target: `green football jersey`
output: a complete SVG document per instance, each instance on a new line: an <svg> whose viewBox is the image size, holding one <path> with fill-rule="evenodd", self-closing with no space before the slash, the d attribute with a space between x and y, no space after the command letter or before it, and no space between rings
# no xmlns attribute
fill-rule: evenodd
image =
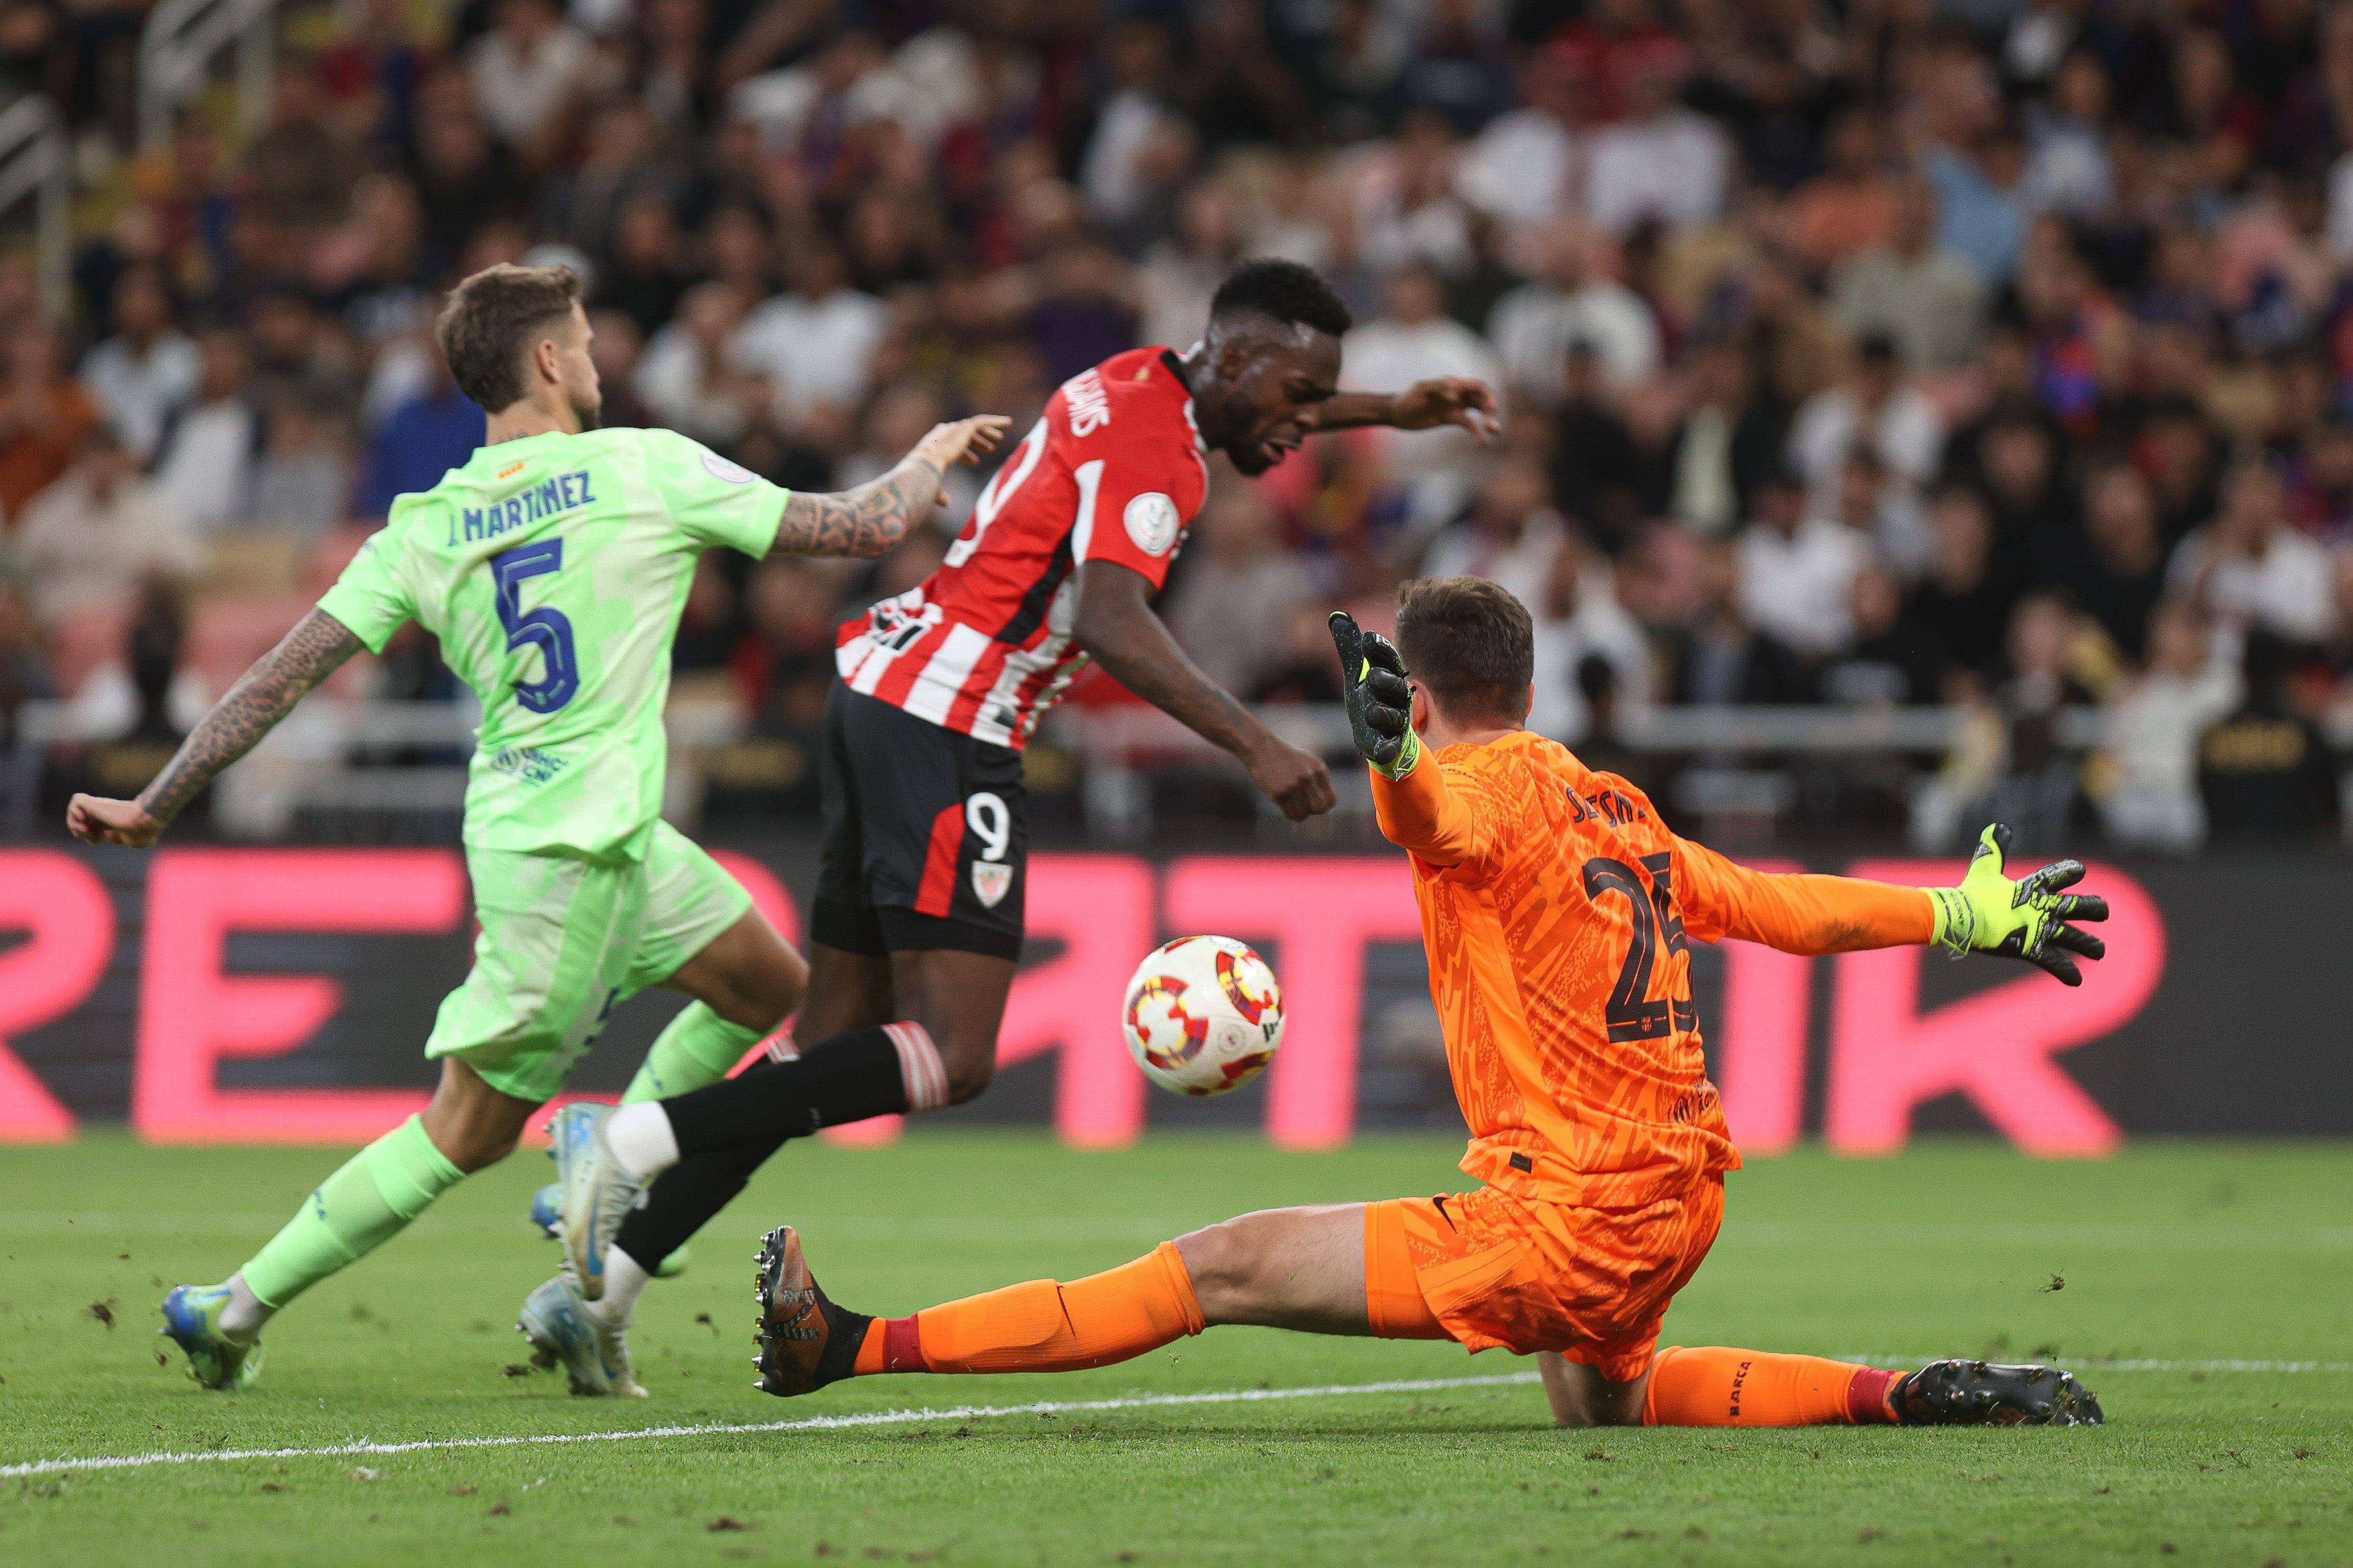
<svg viewBox="0 0 2353 1568"><path fill-rule="evenodd" d="M617 428L574 435L551 433L486 446L427 492L398 497L387 519L319 604L375 653L411 617L439 638L442 658L479 696L483 710L465 806L464 841L485 848L637 854L659 812L666 764L664 713L675 634L701 552L719 544L764 557L772 546L789 492L669 430Z"/></svg>

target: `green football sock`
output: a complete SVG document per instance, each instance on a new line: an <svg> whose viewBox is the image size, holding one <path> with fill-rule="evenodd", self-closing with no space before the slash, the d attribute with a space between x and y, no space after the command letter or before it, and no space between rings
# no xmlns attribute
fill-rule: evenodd
<svg viewBox="0 0 2353 1568"><path fill-rule="evenodd" d="M419 1119L414 1116L352 1158L315 1190L306 1204L239 1271L254 1295L272 1310L283 1308L304 1290L365 1255L397 1233L464 1174L433 1145Z"/></svg>
<svg viewBox="0 0 2353 1568"><path fill-rule="evenodd" d="M720 1081L763 1037L763 1033L726 1022L704 1003L693 1002L678 1014L655 1041L622 1098L625 1104L671 1098Z"/></svg>

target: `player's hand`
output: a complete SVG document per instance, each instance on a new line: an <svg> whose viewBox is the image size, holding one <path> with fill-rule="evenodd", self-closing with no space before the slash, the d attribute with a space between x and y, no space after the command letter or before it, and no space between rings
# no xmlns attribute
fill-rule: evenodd
<svg viewBox="0 0 2353 1568"><path fill-rule="evenodd" d="M68 812L68 827L74 837L82 842L117 844L142 849L153 846L166 826L136 802L77 794L70 800Z"/></svg>
<svg viewBox="0 0 2353 1568"><path fill-rule="evenodd" d="M1364 634L1348 613L1335 610L1328 620L1340 659L1345 706L1356 748L1374 768L1394 780L1411 771L1419 755L1420 744L1410 723L1411 690L1400 656L1392 643L1379 633Z"/></svg>
<svg viewBox="0 0 2353 1568"><path fill-rule="evenodd" d="M2085 868L2073 858L2051 863L2014 881L2005 876L2004 864L2012 836L2008 826L1997 823L1985 828L1962 883L1957 888L1929 889L1936 910L1934 942L1957 953L1982 952L2025 959L2070 986L2083 984L2076 956L2097 961L2105 954L2101 939L2069 923L2079 921L2104 921L2109 912L2104 898L2060 892L2082 879Z"/></svg>
<svg viewBox="0 0 2353 1568"><path fill-rule="evenodd" d="M984 415L936 425L912 451L911 456L929 462L944 474L958 463L975 464L985 455L996 449L1010 422L1007 416ZM944 484L936 501L944 505L948 498Z"/></svg>
<svg viewBox="0 0 2353 1568"><path fill-rule="evenodd" d="M1336 793L1324 763L1313 753L1279 741L1273 741L1246 760L1253 783L1282 810L1288 820L1298 822L1331 810L1336 803Z"/></svg>
<svg viewBox="0 0 2353 1568"><path fill-rule="evenodd" d="M1469 378L1451 377L1422 381L1393 397L1389 420L1391 426L1406 430L1428 429L1445 425L1461 426L1482 442L1492 442L1500 432L1500 410L1494 392L1483 383Z"/></svg>

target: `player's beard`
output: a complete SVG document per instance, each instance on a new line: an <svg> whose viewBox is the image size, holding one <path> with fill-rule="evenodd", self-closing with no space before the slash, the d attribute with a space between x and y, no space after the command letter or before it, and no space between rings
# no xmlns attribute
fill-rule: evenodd
<svg viewBox="0 0 2353 1568"><path fill-rule="evenodd" d="M569 399L580 432L593 431L601 427L601 396L586 400L575 395Z"/></svg>

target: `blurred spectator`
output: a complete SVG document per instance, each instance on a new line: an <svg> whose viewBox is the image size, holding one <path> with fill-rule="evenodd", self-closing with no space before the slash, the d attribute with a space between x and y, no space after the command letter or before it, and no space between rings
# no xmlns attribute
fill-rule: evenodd
<svg viewBox="0 0 2353 1568"><path fill-rule="evenodd" d="M1394 389L1433 376L1471 376L1493 384L1501 381L1500 364L1482 338L1444 314L1444 279L1433 267L1418 262L1400 266L1389 279L1385 314L1356 327L1345 341L1344 382L1350 386ZM1462 469L1476 446L1462 431L1441 429L1390 436L1388 442L1388 470L1397 476Z"/></svg>
<svg viewBox="0 0 2353 1568"><path fill-rule="evenodd" d="M1615 391L1632 387L1655 372L1660 357L1659 334L1649 304L1602 269L1597 236L1578 227L1562 226L1548 232L1543 240L1541 267L1535 277L1500 300L1487 321L1488 334L1511 385L1550 405L1563 395L1565 366L1571 349L1580 344L1597 358L1605 381Z"/></svg>
<svg viewBox="0 0 2353 1568"><path fill-rule="evenodd" d="M1308 603L1295 606L1277 624L1279 637L1266 668L1245 691L1246 700L1253 703L1332 705L1343 700L1325 608Z"/></svg>
<svg viewBox="0 0 2353 1568"><path fill-rule="evenodd" d="M1862 247L1839 266L1831 277L1831 305L1842 328L1855 337L1885 336L1898 343L1905 364L1915 374L1960 370L1977 362L1980 346L1977 334L1983 308L1983 287L1968 262L1937 242L1934 187L1915 176L1895 184L1886 237Z"/></svg>
<svg viewBox="0 0 2353 1568"><path fill-rule="evenodd" d="M1556 551L1541 595L1528 602L1533 614L1536 698L1529 726L1543 733L1575 744L1587 740L1598 717L1591 706L1590 665L1604 667L1610 721L1622 720L1629 710L1648 705L1651 687L1651 649L1639 626L1618 601L1609 565L1573 533Z"/></svg>
<svg viewBox="0 0 2353 1568"><path fill-rule="evenodd" d="M1939 244L1963 258L1990 286L2007 282L2017 266L2029 216L2024 184L2025 149L2014 129L2003 125L1981 133L1967 149L1944 144L1928 150L1925 168L1936 189L1941 223Z"/></svg>
<svg viewBox="0 0 2353 1568"><path fill-rule="evenodd" d="M198 542L186 520L167 507L152 484L139 476L135 459L120 436L103 425L90 432L74 466L29 504L10 542L37 613L51 627L85 614L127 606L141 584L151 577L185 575L199 564Z"/></svg>
<svg viewBox="0 0 2353 1568"><path fill-rule="evenodd" d="M1141 341L1184 349L1199 337L1215 289L1242 258L1244 233L1235 195L1223 182L1205 181L1187 193L1177 213L1175 233L1151 249L1138 271L1137 286L1143 311Z"/></svg>
<svg viewBox="0 0 2353 1568"><path fill-rule="evenodd" d="M1785 471L1769 476L1758 488L1756 518L1737 539L1738 580L1737 599L1743 619L1761 631L1809 658L1820 658L1845 649L1853 637L1853 580L1870 560L1870 540L1857 530L1812 510L1796 477Z"/></svg>
<svg viewBox="0 0 2353 1568"><path fill-rule="evenodd" d="M1851 604L1854 635L1852 644L1823 668L1819 685L1821 700L1841 707L1852 708L1933 704L1943 700L1942 679L1948 658L1931 631L1907 610L1901 586L1891 572L1875 563L1866 565L1852 579Z"/></svg>
<svg viewBox="0 0 2353 1568"><path fill-rule="evenodd" d="M2154 499L2143 476L2127 463L2117 462L2100 468L2090 483L2080 544L2067 550L2065 563L2056 576L2083 611L2095 620L2126 658L2142 658L2152 616L2165 591L2167 564L2156 521Z"/></svg>
<svg viewBox="0 0 2353 1568"><path fill-rule="evenodd" d="M1934 477L1943 444L1943 421L1931 398L1904 375L1894 338L1876 331L1859 339L1845 378L1811 397L1799 411L1789 435L1789 455L1820 504L1831 504L1849 452L1859 446L1870 448L1896 484L1910 489L1925 487Z"/></svg>
<svg viewBox="0 0 2353 1568"><path fill-rule="evenodd" d="M1795 193L1788 207L1792 239L1805 258L1818 268L1833 268L1858 254L1885 246L1896 230L1900 184L1891 173L1881 128L1871 112L1859 108L1847 110L1833 121L1824 140L1828 168Z"/></svg>
<svg viewBox="0 0 2353 1568"><path fill-rule="evenodd" d="M63 474L100 417L94 402L83 386L66 373L63 347L54 332L40 326L22 326L8 339L5 350L5 381L0 381L0 521L21 528L25 506L34 496Z"/></svg>
<svg viewBox="0 0 2353 1568"><path fill-rule="evenodd" d="M205 332L201 344L202 371L193 399L164 432L154 469L154 483L163 503L206 536L246 521L250 507L261 420L250 386L250 354L243 335L230 328L214 328Z"/></svg>
<svg viewBox="0 0 2353 1568"><path fill-rule="evenodd" d="M2328 640L2337 625L2333 574L2326 549L2287 525L2279 481L2264 460L2250 458L2234 466L2224 487L2220 510L2211 523L2191 532L2174 552L2168 574L2168 590L2184 595L2231 625L2259 627L2295 643L2317 644Z"/></svg>
<svg viewBox="0 0 2353 1568"><path fill-rule="evenodd" d="M2080 553L2082 540L2074 491L2060 471L2057 438L2049 423L2028 408L2015 407L1997 411L1983 426L1976 444L1977 480L1989 508L1994 529L1995 549L2010 572L2039 581L2063 580L2071 556Z"/></svg>
<svg viewBox="0 0 2353 1568"><path fill-rule="evenodd" d="M1134 345L1138 321L1125 268L1109 247L1092 240L1072 238L1056 246L1036 268L1036 291L1029 305L1024 323L1027 334L1041 356L1048 374L1057 384Z"/></svg>
<svg viewBox="0 0 2353 1568"><path fill-rule="evenodd" d="M1747 513L1761 479L1781 466L1781 436L1768 410L1756 395L1748 358L1736 344L1715 342L1694 350L1690 405L1670 435L1659 468L1661 481L1651 500L1651 510L1707 535L1728 533Z"/></svg>
<svg viewBox="0 0 2353 1568"><path fill-rule="evenodd" d="M474 44L469 62L480 110L501 142L534 166L553 154L553 139L586 89L594 62L593 47L586 37L565 23L554 0L497 0L494 26Z"/></svg>
<svg viewBox="0 0 2353 1568"><path fill-rule="evenodd" d="M678 317L655 335L638 362L631 387L657 422L701 440L724 447L739 438L758 413L763 401L748 371L738 367L733 347L749 305L741 289L733 283L714 280L697 285L685 295Z"/></svg>
<svg viewBox="0 0 2353 1568"><path fill-rule="evenodd" d="M2019 601L2008 626L2006 642L2007 678L1994 692L1989 712L1997 727L1990 778L1975 798L1962 803L1957 818L1948 818L1940 836L1947 841L1974 830L1965 825L1985 819L2008 823L2025 844L2061 842L2073 822L2081 796L2079 764L2062 741L2060 727L2064 710L2089 703L2093 696L2074 677L2076 629L2066 605L2048 594L2030 594Z"/></svg>
<svg viewBox="0 0 2353 1568"><path fill-rule="evenodd" d="M203 367L196 345L171 326L171 304L161 279L149 269L127 271L115 287L112 315L116 333L90 351L79 372L104 416L121 436L142 465L153 458L166 426L197 388Z"/></svg>
<svg viewBox="0 0 2353 1568"><path fill-rule="evenodd" d="M1813 700L1815 689L1803 658L1778 640L1750 626L1741 616L1737 595L1739 563L1735 546L1727 542L1710 544L1704 552L1700 580L1700 609L1688 626L1672 633L1667 647L1668 700L1679 704L1715 705L1789 705Z"/></svg>
<svg viewBox="0 0 2353 1568"><path fill-rule="evenodd" d="M1295 607L1314 601L1316 584L1301 557L1283 550L1279 518L1258 486L1229 483L1213 488L1185 561L1186 571L1169 622L1180 643L1210 678L1228 689L1247 689L1281 657L1278 644Z"/></svg>
<svg viewBox="0 0 2353 1568"><path fill-rule="evenodd" d="M314 542L344 519L351 494L352 466L341 432L332 420L296 397L281 396L273 401L267 422L261 458L257 468L250 521L253 527L304 546Z"/></svg>
<svg viewBox="0 0 2353 1568"><path fill-rule="evenodd" d="M2147 626L2147 668L2125 686L2107 708L2105 752L2114 773L2101 805L2106 830L2120 845L2181 851L2197 847L2205 834L2204 814L2197 785L2200 737L2240 702L2241 680L2225 639L2213 638L2199 612L2179 600L2158 605Z"/></svg>
<svg viewBox="0 0 2353 1568"><path fill-rule="evenodd" d="M1989 685L2001 665L2004 635L2018 589L1995 559L1991 518L1981 496L1968 486L1948 485L1935 494L1928 510L1931 552L1927 573L1911 593L1907 611L1943 648L1957 670Z"/></svg>
<svg viewBox="0 0 2353 1568"><path fill-rule="evenodd" d="M1644 218L1661 219L1671 228L1694 227L1713 221L1723 208L1731 172L1730 150L1721 128L1679 102L1683 61L1679 46L1662 46L1633 55L1623 76L1626 115L1593 136L1586 181L1586 203L1588 218L1606 233L1622 237Z"/></svg>
<svg viewBox="0 0 2353 1568"><path fill-rule="evenodd" d="M1485 473L1469 509L1459 523L1440 535L1421 562L1420 575L1436 578L1472 574L1497 583L1530 606L1542 602L1567 531L1561 518L1548 504L1550 489L1544 471L1529 459L1509 458L1497 459Z"/></svg>
<svg viewBox="0 0 2353 1568"><path fill-rule="evenodd" d="M777 416L789 423L821 404L846 411L856 407L866 390L873 353L883 330L885 310L880 301L850 288L844 257L838 247L818 241L802 246L792 263L792 289L755 308L733 333L728 352L736 364L768 380Z"/></svg>
<svg viewBox="0 0 2353 1568"><path fill-rule="evenodd" d="M1514 227L1532 231L1556 224L1568 206L1579 162L1585 87L1581 79L1546 50L1529 54L1520 70L1521 106L1498 114L1484 126L1457 168L1457 190L1471 205ZM1366 34L1381 35L1380 7L1370 0L1355 0L1348 9L1360 14Z"/></svg>
<svg viewBox="0 0 2353 1568"><path fill-rule="evenodd" d="M1166 102L1168 38L1160 23L1138 17L1113 27L1105 37L1103 53L1109 76L1108 91L1097 108L1094 127L1082 160L1079 183L1096 218L1108 225L1123 225L1135 216L1149 190L1146 172L1155 143L1183 133L1187 123Z"/></svg>
<svg viewBox="0 0 2353 1568"><path fill-rule="evenodd" d="M1552 427L1552 483L1559 504L1614 550L1632 536L1641 521L1642 471L1631 431L1602 385L1599 360L1590 345L1578 339L1567 346Z"/></svg>
<svg viewBox="0 0 2353 1568"><path fill-rule="evenodd" d="M2295 657L2288 641L2259 626L2245 637L2242 670L2244 699L2229 716L2205 731L2199 740L2197 777L2210 839L2219 842L2265 840L2310 843L2335 831L2343 805L2325 740L2309 718L2295 709L2288 690Z"/></svg>
<svg viewBox="0 0 2353 1568"><path fill-rule="evenodd" d="M432 488L447 471L466 462L485 438L485 415L459 392L437 354L430 361L431 380L425 389L395 406L367 440L361 479L353 511L359 518L380 519L387 513L394 497Z"/></svg>

